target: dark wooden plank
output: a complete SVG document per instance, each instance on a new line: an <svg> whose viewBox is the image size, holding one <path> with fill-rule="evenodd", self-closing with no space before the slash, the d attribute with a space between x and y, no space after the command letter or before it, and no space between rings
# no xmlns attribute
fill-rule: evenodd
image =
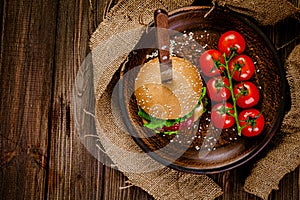
<svg viewBox="0 0 300 200"><path fill-rule="evenodd" d="M105 7L108 1L93 2L89 1L75 0L77 1L60 1L58 7L56 44L55 55L54 81L52 109L51 117L52 121L51 126L51 136L50 153L47 198L50 199L103 199L104 183L105 167L90 153L83 143L75 129L74 124L72 108L72 91L78 70L81 64L89 52L89 40L90 36L95 29L95 24L93 20L98 20L104 9L95 10L96 5Z"/></svg>
<svg viewBox="0 0 300 200"><path fill-rule="evenodd" d="M48 0L43 1L35 0L30 1L18 0L5 0L1 2L0 63L0 89L1 93L0 100L0 150L1 154L0 161L0 199L42 199L44 194L46 175L46 166L48 142L48 113L50 108L52 80L53 60L55 40L56 12L56 1Z"/></svg>

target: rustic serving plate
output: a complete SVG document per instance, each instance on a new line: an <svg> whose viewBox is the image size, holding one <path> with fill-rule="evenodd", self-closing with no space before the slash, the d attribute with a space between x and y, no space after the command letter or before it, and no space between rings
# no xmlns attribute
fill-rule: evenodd
<svg viewBox="0 0 300 200"><path fill-rule="evenodd" d="M256 72L254 76L251 80L259 87L261 95L260 103L255 107L261 111L265 117L265 127L263 133L256 137L252 138L247 138L238 136L234 128L219 131L210 124L210 106L208 103L208 111L188 130L182 131L177 135L167 135L157 134L143 126L141 120L137 114L138 109L134 95L130 89L134 87L134 81L140 66L155 55L155 42L154 23L150 24L149 29L143 36L133 52L132 51L125 66L121 71L121 77L122 83L119 89L119 101L125 123L129 131L138 145L155 160L174 169L187 172L196 173L215 173L232 169L245 163L258 154L269 142L280 126L284 115L285 97L285 80L284 71L277 56L273 46L258 26L257 26L248 19L235 13L216 7L205 19L204 16L210 9L209 7L187 7L176 10L169 13L169 29L180 32L179 37L171 31L171 36L174 40L175 49L173 51L180 56L186 57L197 66L199 57L204 50L217 48L217 41L221 34L229 30L236 30L244 36L247 45L245 53L255 61ZM185 44L184 38L193 42ZM131 76L126 76L129 72Z"/></svg>

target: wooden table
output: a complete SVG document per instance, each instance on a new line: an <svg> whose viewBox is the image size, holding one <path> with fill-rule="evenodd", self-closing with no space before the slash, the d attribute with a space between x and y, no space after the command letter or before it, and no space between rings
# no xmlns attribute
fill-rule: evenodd
<svg viewBox="0 0 300 200"><path fill-rule="evenodd" d="M4 200L19 199L103 199L111 200L128 199L144 200L153 198L142 190L134 186L127 189L121 189L127 179L120 172L103 165L94 158L86 149L75 132L72 116L71 103L71 92L77 72L81 63L89 52L88 42L91 35L102 20L104 15L116 2L107 0L62 1L54 0L1 0L0 5L0 39L0 88L1 93L0 108L0 198ZM283 61L299 40L295 39L300 33L300 26L288 19L274 26L262 27L265 32L279 49L279 54ZM246 167L244 166L235 170L211 176L223 189L224 195L218 199L236 200L247 199L260 199L252 195L246 193L242 190ZM278 191L271 192L270 199L283 200L299 200L299 168L284 177L280 183ZM289 0L296 5L300 5L299 0ZM292 41L288 45L282 46L285 42Z"/></svg>

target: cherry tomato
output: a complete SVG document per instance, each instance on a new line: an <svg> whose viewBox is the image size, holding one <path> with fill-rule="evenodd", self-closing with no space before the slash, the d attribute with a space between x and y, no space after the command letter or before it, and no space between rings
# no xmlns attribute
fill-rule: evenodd
<svg viewBox="0 0 300 200"><path fill-rule="evenodd" d="M223 129L229 128L235 124L235 120L233 116L232 115L234 114L234 110L233 105L227 102L223 103L219 103L213 106L211 113L211 120L213 124L216 128Z"/></svg>
<svg viewBox="0 0 300 200"><path fill-rule="evenodd" d="M210 79L207 83L207 91L208 95L212 101L218 102L225 101L230 98L231 93L230 92L229 88L230 84L228 78L220 76L218 76Z"/></svg>
<svg viewBox="0 0 300 200"><path fill-rule="evenodd" d="M241 127L244 127L241 132L243 136L249 137L253 137L259 135L263 130L265 122L264 117L261 112L255 109L246 109L248 110L243 110L239 115L238 117L239 123Z"/></svg>
<svg viewBox="0 0 300 200"><path fill-rule="evenodd" d="M204 75L209 77L221 75L221 73L225 70L224 66L220 66L223 65L225 63L224 60L224 59L220 51L213 49L212 49L205 51L200 57L200 67Z"/></svg>
<svg viewBox="0 0 300 200"><path fill-rule="evenodd" d="M235 51L239 54L240 54L245 50L246 44L246 43L242 35L239 33L235 31L231 30L224 33L220 36L218 43L218 48L222 53L226 53L227 57L229 57L231 53L231 51Z"/></svg>
<svg viewBox="0 0 300 200"><path fill-rule="evenodd" d="M252 60L249 56L245 55L237 55L229 62L229 66L228 66L231 73L232 75L233 73L233 79L237 81L245 81L250 79L253 75L255 71L255 67L253 62Z"/></svg>
<svg viewBox="0 0 300 200"><path fill-rule="evenodd" d="M258 103L260 98L260 94L258 89L252 82L246 81L248 82L243 82L239 83L233 88L234 96L235 96L237 105L241 108L249 108L254 106Z"/></svg>

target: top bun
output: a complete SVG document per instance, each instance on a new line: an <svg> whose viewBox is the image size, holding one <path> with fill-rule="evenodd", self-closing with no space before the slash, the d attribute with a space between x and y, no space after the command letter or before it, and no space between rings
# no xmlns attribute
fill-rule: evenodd
<svg viewBox="0 0 300 200"><path fill-rule="evenodd" d="M153 59L143 65L140 70L135 81L135 94L138 106L153 117L163 119L174 119L183 117L193 110L196 106L200 98L202 91L202 82L200 74L196 66L182 58L176 57L172 57L172 71L173 75L172 80L166 83L162 84L161 80L159 63L158 58Z"/></svg>

